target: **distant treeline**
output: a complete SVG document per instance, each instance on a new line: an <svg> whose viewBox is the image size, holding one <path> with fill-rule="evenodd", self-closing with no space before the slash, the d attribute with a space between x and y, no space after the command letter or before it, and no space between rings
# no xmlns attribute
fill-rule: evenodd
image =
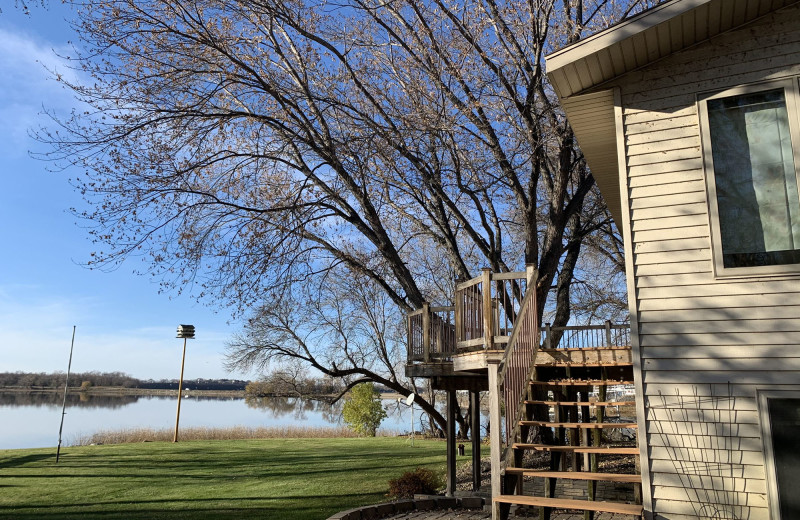
<svg viewBox="0 0 800 520"><path fill-rule="evenodd" d="M328 377L316 378L304 377L295 372L279 370L265 376L261 379L247 384L245 390L247 395L252 397L271 396L295 396L300 397L333 395L339 393L343 387L341 382Z"/></svg>
<svg viewBox="0 0 800 520"><path fill-rule="evenodd" d="M70 373L69 388L113 387L149 389L178 389L178 379L166 380L141 380L120 372L103 373L99 372ZM66 372L44 373L5 372L0 374L0 388L55 389L64 387L66 379ZM249 382L244 380L224 379L193 379L184 381L184 387L199 390L244 390Z"/></svg>

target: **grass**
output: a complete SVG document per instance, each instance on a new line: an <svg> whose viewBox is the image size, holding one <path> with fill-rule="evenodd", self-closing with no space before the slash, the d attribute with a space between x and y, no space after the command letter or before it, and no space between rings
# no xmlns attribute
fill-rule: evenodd
<svg viewBox="0 0 800 520"><path fill-rule="evenodd" d="M426 467L444 473L445 445L442 441L418 440L413 448L402 438L321 439L289 439L159 442L62 448L61 461L55 464L55 449L0 450L0 519L224 519L252 518L289 520L324 519L338 511L384 501L389 480L417 467Z"/></svg>

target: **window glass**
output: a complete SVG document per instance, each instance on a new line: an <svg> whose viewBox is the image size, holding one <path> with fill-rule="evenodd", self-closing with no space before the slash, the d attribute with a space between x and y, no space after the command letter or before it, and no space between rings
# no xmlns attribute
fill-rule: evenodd
<svg viewBox="0 0 800 520"><path fill-rule="evenodd" d="M786 520L800 518L800 495L797 491L797 484L800 477L800 439L797 432L800 427L800 399L782 398L773 398L768 400L769 415L772 437L773 457L781 518Z"/></svg>
<svg viewBox="0 0 800 520"><path fill-rule="evenodd" d="M784 89L775 89L766 91L708 100L707 106L723 259L723 267L729 268L800 263L800 205Z"/></svg>

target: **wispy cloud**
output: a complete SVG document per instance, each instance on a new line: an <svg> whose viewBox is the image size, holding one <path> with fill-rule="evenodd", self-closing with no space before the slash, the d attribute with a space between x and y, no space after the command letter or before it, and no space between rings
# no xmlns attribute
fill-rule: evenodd
<svg viewBox="0 0 800 520"><path fill-rule="evenodd" d="M58 46L34 36L6 28L0 28L0 100L0 117L4 123L0 135L0 147L5 155L22 156L30 145L28 134L29 130L37 127L44 122L42 114L44 108L65 110L76 104L71 93L52 77L53 73L59 74L69 81L78 80L78 73L70 68L61 56L69 54L69 49L63 46Z"/></svg>
<svg viewBox="0 0 800 520"><path fill-rule="evenodd" d="M143 379L177 378L179 374L182 342L174 337L177 323L161 323L144 326L118 327L102 321L105 314L102 302L89 298L74 299L57 296L42 296L41 288L33 286L0 286L0 342L3 354L0 358L0 371L50 372L66 370L73 324L77 327L72 370L79 371L124 372ZM186 362L186 379L220 377L238 377L226 375L222 367L224 345L229 336L228 330L202 330L197 339L189 340Z"/></svg>

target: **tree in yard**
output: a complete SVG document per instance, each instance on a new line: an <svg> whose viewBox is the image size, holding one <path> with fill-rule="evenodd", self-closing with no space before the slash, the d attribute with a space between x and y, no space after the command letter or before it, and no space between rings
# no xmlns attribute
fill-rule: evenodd
<svg viewBox="0 0 800 520"><path fill-rule="evenodd" d="M455 278L472 278L482 266L506 272L533 263L538 269L537 291L540 319L548 308L557 326L570 320L571 286L593 235L614 229L543 72L544 53L655 2L644 0L545 1L346 0L335 3L312 0L106 0L86 2L75 25L83 40L73 59L83 81L67 84L88 109L60 119L38 136L53 146L52 158L84 169L75 182L92 207L80 215L90 221L98 246L90 265L111 267L130 256L145 256L149 271L169 290L195 286L200 297L250 317L242 332L230 344L229 361L232 367L257 369L296 360L327 376L343 379L347 389L370 380L402 394L418 393L415 382L405 380L401 369L405 352L403 315L428 301L443 304L452 300ZM427 399L418 404L443 428L444 418Z"/></svg>
<svg viewBox="0 0 800 520"><path fill-rule="evenodd" d="M380 401L380 395L374 387L374 383L361 383L352 388L349 394L345 399L342 409L342 418L347 425L360 436L374 437L381 422L387 415Z"/></svg>

